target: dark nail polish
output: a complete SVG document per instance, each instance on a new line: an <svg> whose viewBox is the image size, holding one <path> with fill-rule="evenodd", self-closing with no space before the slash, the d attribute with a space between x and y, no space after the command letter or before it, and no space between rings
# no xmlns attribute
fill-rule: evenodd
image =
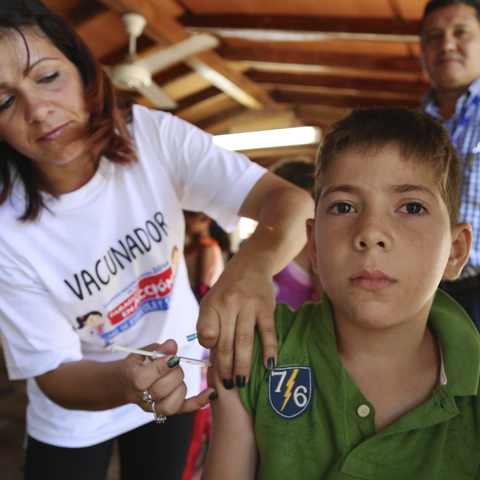
<svg viewBox="0 0 480 480"><path fill-rule="evenodd" d="M267 365L268 369L274 369L275 367L275 362L274 357L269 357L267 361Z"/></svg>
<svg viewBox="0 0 480 480"><path fill-rule="evenodd" d="M230 379L223 379L222 381L225 388L228 390L232 389L234 386L234 384L232 380Z"/></svg>
<svg viewBox="0 0 480 480"><path fill-rule="evenodd" d="M180 362L179 358L175 356L175 357L170 358L167 362L167 366L170 368L173 368L179 364Z"/></svg>
<svg viewBox="0 0 480 480"><path fill-rule="evenodd" d="M246 381L246 377L241 375L240 375L236 377L236 386L239 388L244 388L245 386Z"/></svg>
<svg viewBox="0 0 480 480"><path fill-rule="evenodd" d="M209 400L211 400L215 399L218 395L217 391L213 391L209 396Z"/></svg>

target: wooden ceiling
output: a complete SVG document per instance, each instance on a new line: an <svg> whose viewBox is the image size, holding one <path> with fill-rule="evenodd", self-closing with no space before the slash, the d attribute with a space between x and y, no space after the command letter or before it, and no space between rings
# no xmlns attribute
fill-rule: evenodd
<svg viewBox="0 0 480 480"><path fill-rule="evenodd" d="M147 27L137 43L140 56L155 48L179 42L196 32L208 32L220 38L220 46L214 50L202 53L155 75L154 79L179 106L173 113L210 133L219 134L241 129L246 125L268 125L273 117L298 125L315 125L325 128L352 108L388 105L416 107L429 85L422 72L417 32L420 18L427 0L108 0L43 0L47 6L67 18L103 64L112 65L120 62L128 51L128 37L119 16L127 12L141 13L147 20ZM146 99L131 93L121 93L145 105L152 106ZM310 154L311 150L293 149L286 154ZM258 160L268 164L270 158L262 154Z"/></svg>

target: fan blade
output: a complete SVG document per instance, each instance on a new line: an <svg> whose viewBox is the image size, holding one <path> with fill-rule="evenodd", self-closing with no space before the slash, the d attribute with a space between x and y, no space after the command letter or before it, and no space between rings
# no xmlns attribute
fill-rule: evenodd
<svg viewBox="0 0 480 480"><path fill-rule="evenodd" d="M185 40L167 47L162 47L157 51L150 54L143 58L136 60L134 63L148 69L152 74L171 65L181 62L186 58L195 54L214 48L219 45L219 40L215 37L206 33L201 33L192 36Z"/></svg>
<svg viewBox="0 0 480 480"><path fill-rule="evenodd" d="M158 108L166 110L175 108L179 105L169 97L156 83L152 82L148 87L144 86L140 86L136 87L136 90L155 104Z"/></svg>

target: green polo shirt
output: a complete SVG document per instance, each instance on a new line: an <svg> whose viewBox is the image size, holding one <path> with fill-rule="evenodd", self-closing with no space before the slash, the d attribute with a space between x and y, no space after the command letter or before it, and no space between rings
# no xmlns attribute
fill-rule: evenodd
<svg viewBox="0 0 480 480"><path fill-rule="evenodd" d="M240 394L245 407L255 421L255 431L259 453L258 479L287 480L329 479L422 480L455 480L480 479L480 337L472 322L458 304L442 291L437 291L428 323L436 333L441 347L447 383L439 387L431 398L379 433L375 433L374 408L365 398L342 364L337 352L333 316L330 300L324 295L321 304L306 303L295 312L285 305L278 305L276 312L276 324L279 343L278 367L271 372L264 368L261 342L257 334L250 381Z"/></svg>

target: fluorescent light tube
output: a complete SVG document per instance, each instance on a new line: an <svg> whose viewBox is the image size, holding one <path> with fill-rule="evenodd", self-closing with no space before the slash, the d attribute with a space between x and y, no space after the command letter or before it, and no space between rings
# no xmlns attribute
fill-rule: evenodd
<svg viewBox="0 0 480 480"><path fill-rule="evenodd" d="M318 143L320 139L320 129L317 127L299 127L269 130L242 133L219 135L213 137L213 142L217 145L226 149L236 151L243 151L247 150L280 147L302 145L309 145Z"/></svg>

